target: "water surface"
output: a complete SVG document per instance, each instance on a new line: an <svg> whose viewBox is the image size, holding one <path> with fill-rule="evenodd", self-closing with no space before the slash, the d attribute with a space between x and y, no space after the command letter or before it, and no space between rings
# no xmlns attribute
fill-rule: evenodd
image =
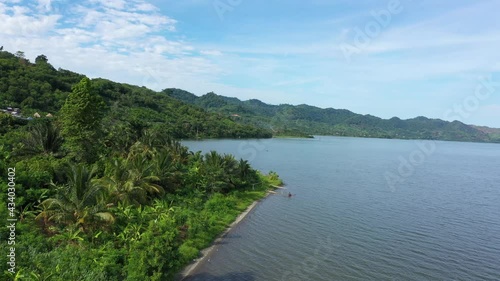
<svg viewBox="0 0 500 281"><path fill-rule="evenodd" d="M249 216L230 233L210 259L200 266L192 280L500 280L500 144L489 144L450 142L424 142L426 149L422 150L416 141L330 137L317 137L313 139L231 140L189 141L184 142L190 149L234 154L238 158L249 159L254 167L265 172L277 171L287 184L286 191L297 195L291 198L278 194L270 196L259 204ZM387 181L387 175L396 180Z"/></svg>

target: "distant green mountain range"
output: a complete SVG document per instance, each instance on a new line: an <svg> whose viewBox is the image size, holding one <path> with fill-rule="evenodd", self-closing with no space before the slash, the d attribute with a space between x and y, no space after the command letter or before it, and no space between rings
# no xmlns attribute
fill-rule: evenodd
<svg viewBox="0 0 500 281"><path fill-rule="evenodd" d="M306 136L311 135L325 135L406 139L427 139L457 141L490 142L500 142L500 129L468 125L458 121L451 122L423 117L404 120L396 117L389 119L384 119L370 115L363 115L354 113L348 110L328 108L324 109L303 104L295 106L287 104L275 105L266 104L259 100L254 99L243 101L233 97L227 97L211 93L199 97L186 91L178 89L166 89L162 92L173 98L199 107L211 112L217 112L229 117L238 122L246 124L253 125L272 130L274 135Z"/></svg>
<svg viewBox="0 0 500 281"><path fill-rule="evenodd" d="M484 142L500 142L500 129L467 125L458 121L450 122L422 117L404 120L395 117L387 120L370 115L360 115L344 109L322 108L306 105L271 105L255 99L244 101L211 93L199 97L186 91L178 89L166 89L161 92L156 92L147 88L109 81L104 79L93 79L94 90L101 96L107 104L104 121L109 131L124 132L137 136L152 128L156 128L176 138L247 138L256 137L325 135L409 139L427 139ZM27 60L22 52L14 54L0 50L0 110L7 111L8 108L19 108L18 120L34 117L35 113L45 117L49 113L57 118L59 110L66 99L73 85L82 79L84 75L61 69L56 69L48 63L48 58L43 55L38 56L34 63ZM7 120L5 112L0 112L0 136L11 121Z"/></svg>

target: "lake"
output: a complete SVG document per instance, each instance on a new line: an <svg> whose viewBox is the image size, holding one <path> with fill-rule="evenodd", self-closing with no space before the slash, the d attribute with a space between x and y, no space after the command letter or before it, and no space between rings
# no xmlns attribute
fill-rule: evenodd
<svg viewBox="0 0 500 281"><path fill-rule="evenodd" d="M264 172L276 171L286 183L286 188L262 201L223 241L217 251L197 269L196 274L187 280L437 280L500 280L500 145L496 144L373 139L318 136L314 139L224 140L183 141L191 150L207 152L213 150L249 160L253 167ZM284 196L289 192L296 195L291 198Z"/></svg>

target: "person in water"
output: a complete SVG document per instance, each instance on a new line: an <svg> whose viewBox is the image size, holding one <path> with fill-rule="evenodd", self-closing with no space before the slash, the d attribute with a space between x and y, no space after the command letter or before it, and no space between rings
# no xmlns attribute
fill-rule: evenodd
<svg viewBox="0 0 500 281"><path fill-rule="evenodd" d="M292 195L289 191L288 196L288 197L292 197Z"/></svg>

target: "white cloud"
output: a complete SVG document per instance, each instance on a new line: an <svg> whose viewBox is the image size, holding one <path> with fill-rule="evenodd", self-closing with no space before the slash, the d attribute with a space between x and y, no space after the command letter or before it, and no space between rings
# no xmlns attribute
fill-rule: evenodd
<svg viewBox="0 0 500 281"><path fill-rule="evenodd" d="M149 3L142 1L125 2L121 1L102 1L92 0L64 9L66 13L62 15L47 13L47 10L36 10L37 5L26 5L22 7L16 4L7 4L3 10L0 5L0 20L3 24L0 30L0 40L6 49L13 52L19 50L25 51L27 57L32 59L42 53L48 56L50 62L56 67L60 67L83 73L91 77L101 77L128 83L148 86L158 90L168 87L178 87L178 85L194 84L194 81L212 81L220 69L209 60L191 55L197 52L194 47L181 40L173 39L177 21L167 16L158 13L158 9ZM50 5L49 1L40 0L37 4Z"/></svg>
<svg viewBox="0 0 500 281"><path fill-rule="evenodd" d="M29 15L30 10L25 7L15 6L7 9L13 12L12 16L5 11L0 14L0 22L2 23L2 27L0 30L0 35L5 36L33 36L37 34L43 34L53 29L60 18L60 15Z"/></svg>
<svg viewBox="0 0 500 281"><path fill-rule="evenodd" d="M154 11L158 11L159 9L155 6L151 4L147 3L139 3L135 5L134 9L140 11L149 12Z"/></svg>

